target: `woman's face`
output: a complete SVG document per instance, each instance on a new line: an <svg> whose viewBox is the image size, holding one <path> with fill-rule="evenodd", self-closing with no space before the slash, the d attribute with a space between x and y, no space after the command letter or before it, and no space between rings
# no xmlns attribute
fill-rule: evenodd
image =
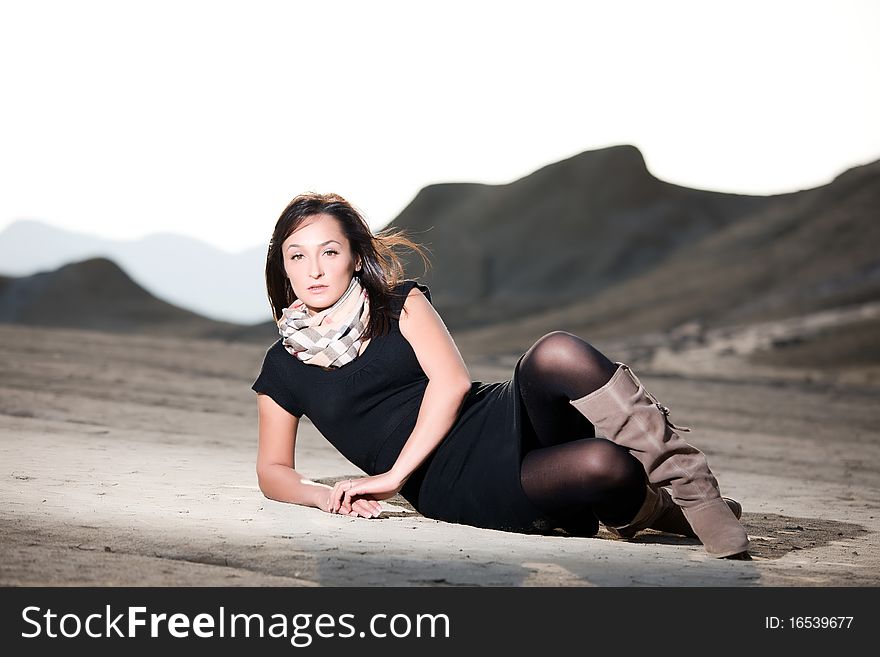
<svg viewBox="0 0 880 657"><path fill-rule="evenodd" d="M348 288L355 269L360 269L360 260L355 257L337 219L331 215L319 214L309 218L282 243L282 251L285 271L296 296L303 301L310 312L314 314L331 306L343 295Z"/></svg>

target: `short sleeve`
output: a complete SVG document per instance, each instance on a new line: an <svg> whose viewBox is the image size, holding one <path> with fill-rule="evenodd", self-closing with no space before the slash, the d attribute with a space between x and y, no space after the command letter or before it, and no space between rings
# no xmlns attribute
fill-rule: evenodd
<svg viewBox="0 0 880 657"><path fill-rule="evenodd" d="M433 305L429 288L426 285L410 280L400 282L395 289L395 299L394 310L399 316L408 295L413 288L418 288L432 305Z"/></svg>
<svg viewBox="0 0 880 657"><path fill-rule="evenodd" d="M284 381L277 369L278 365L273 357L273 351L271 348L266 354L259 375L250 388L257 393L266 394L289 413L300 418L304 413L303 409L296 403L289 387Z"/></svg>

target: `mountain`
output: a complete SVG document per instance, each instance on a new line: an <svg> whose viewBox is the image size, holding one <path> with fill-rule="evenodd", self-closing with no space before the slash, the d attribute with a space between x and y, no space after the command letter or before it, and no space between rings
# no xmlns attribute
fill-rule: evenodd
<svg viewBox="0 0 880 657"><path fill-rule="evenodd" d="M776 353L783 361L810 352L812 361L856 362L869 355L880 363L879 313L880 291L880 223L875 218L880 199L880 161L852 168L821 187L773 196L750 196L691 189L660 181L649 172L638 148L622 145L578 154L506 185L446 184L426 186L386 229L402 229L429 249L433 268L422 276L419 260L403 254L407 275L430 285L435 306L465 351L485 355L518 353L547 331L564 330L598 341L657 334L698 339L710 330L733 326L745 327L739 343L749 343L748 326L761 327L762 341L788 343L786 354ZM91 267L108 269L112 263L103 263L1 281L0 320L109 327L115 330L183 330L230 339L274 339L271 320L251 326L214 322L156 299L120 271L93 273ZM268 306L262 282L262 249L241 253L240 269L225 260L210 260L206 246L169 235L142 239L138 252L172 282L191 285L197 300L219 308L218 298L243 299L245 268L254 281L251 301ZM48 256L59 251L48 233L38 240ZM72 286L74 303L64 296ZM68 234L75 248L85 248Z"/></svg>
<svg viewBox="0 0 880 657"><path fill-rule="evenodd" d="M22 220L9 225L0 235L0 272L9 276L25 276L89 258L104 257L118 263L137 283L156 297L214 319L245 323L271 320L271 313L265 292L264 271L266 253L264 247L254 247L231 255L195 239L166 233L153 234L138 240L122 241L108 240L57 228L35 220Z"/></svg>
<svg viewBox="0 0 880 657"><path fill-rule="evenodd" d="M450 327L465 328L550 310L588 298L614 285L645 273L677 251L766 206L767 198L694 190L662 182L649 173L641 153L633 146L617 146L584 153L548 166L508 185L441 184L424 188L388 227L402 228L431 249L435 267L423 278L437 289L435 299ZM406 270L421 273L414 259L408 258Z"/></svg>
<svg viewBox="0 0 880 657"><path fill-rule="evenodd" d="M640 153L629 145L583 153L507 185L434 185L423 190L388 228L403 228L419 242L429 244L434 268L423 276L450 328L465 329L524 318L552 327L563 316L579 327L615 333L636 333L667 329L694 318L715 326L726 322L762 320L880 298L880 258L876 251L880 229L875 213L880 201L880 161L851 169L823 187L764 198L687 189L657 180L647 171ZM408 271L421 273L412 258L407 260Z"/></svg>
<svg viewBox="0 0 880 657"><path fill-rule="evenodd" d="M101 257L66 265L56 270L17 278L0 276L0 322L117 332L168 335L257 342L268 344L278 336L273 322L247 326L212 320L157 299L138 285L113 262Z"/></svg>

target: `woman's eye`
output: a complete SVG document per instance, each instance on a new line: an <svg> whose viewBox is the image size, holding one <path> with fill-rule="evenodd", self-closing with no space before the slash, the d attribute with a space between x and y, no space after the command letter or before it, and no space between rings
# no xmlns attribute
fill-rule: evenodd
<svg viewBox="0 0 880 657"><path fill-rule="evenodd" d="M301 254L295 254L291 256L291 260L295 261L300 259L304 256ZM334 250L330 249L329 249L324 252L324 254L325 254L329 253L334 255L338 255L338 252Z"/></svg>

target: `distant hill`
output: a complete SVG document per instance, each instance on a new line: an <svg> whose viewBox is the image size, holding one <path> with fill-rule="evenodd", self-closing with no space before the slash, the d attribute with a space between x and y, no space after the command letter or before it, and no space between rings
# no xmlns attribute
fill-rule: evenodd
<svg viewBox="0 0 880 657"><path fill-rule="evenodd" d="M548 166L508 185L448 184L426 186L387 228L401 228L430 249L433 269L423 276L419 261L405 256L406 272L431 286L434 304L468 354L514 354L545 333L560 328L597 341L667 332L697 336L711 328L804 317L880 300L880 223L876 219L880 198L880 161L853 168L822 187L773 196L749 196L690 189L660 181L647 170L640 151L624 144L587 152ZM107 260L96 260L22 278L0 280L0 320L149 332L170 332L266 342L277 335L271 320L250 326L213 321L155 298ZM787 355L834 353L839 362L853 362L864 354L880 353L869 319L856 326L843 325L860 314L841 311L841 325L824 331L821 345L791 342ZM216 305L217 294L240 300L244 292L232 288L228 274L241 277L241 269L229 269L218 259L197 278L188 267L202 262L199 245L169 239L179 254L155 269L174 271L170 279L189 279ZM268 308L262 283L263 254L254 254L248 271L261 282L249 295ZM150 241L144 253L157 253L166 247Z"/></svg>
<svg viewBox="0 0 880 657"><path fill-rule="evenodd" d="M658 180L648 172L640 152L632 146L618 146L584 153L544 168L520 180L501 186L457 184L433 185L422 190L389 227L405 229L431 248L434 267L424 278L451 329L465 329L547 312L567 314L569 305L581 325L599 324L629 330L618 309L643 316L631 326L633 332L673 325L694 316L721 321L773 312L799 312L813 307L811 289L821 289L822 305L871 296L864 279L878 280L876 201L880 187L879 163L853 169L825 187L763 198L689 189ZM657 320L648 320L628 296L614 306L609 299L621 292L632 295L630 284L640 291L639 303L650 306ZM761 286L732 284L742 271L763 271ZM423 273L417 260L409 258L406 266L416 275ZM616 310L612 316L595 304L599 297ZM683 304L679 313L656 305L661 298L664 306ZM784 302L783 297L799 295L799 303Z"/></svg>
<svg viewBox="0 0 880 657"><path fill-rule="evenodd" d="M764 206L768 199L688 189L660 181L648 172L642 154L633 146L618 146L584 153L543 168L518 181L502 186L445 184L426 187L392 223L430 244L436 266L425 278L428 285L435 284L437 305L443 307L450 327L463 328L553 309L591 297L612 285L647 272L675 252ZM417 271L418 267L413 259L406 264Z"/></svg>
<svg viewBox="0 0 880 657"><path fill-rule="evenodd" d="M135 283L114 263L102 257L63 266L56 270L17 278L0 276L0 322L118 332L170 335L259 342L268 344L278 337L273 322L247 326L212 320L157 299Z"/></svg>
<svg viewBox="0 0 880 657"><path fill-rule="evenodd" d="M196 239L165 233L158 233L135 240L109 240L71 231L63 230L35 220L22 220L13 223L0 233L0 273L9 276L25 276L91 258L103 257L117 263L141 286L155 296L213 319L243 323L251 323L271 320L271 313L265 292L264 271L266 252L265 247L253 247L234 254L227 253ZM267 225L267 241L271 225Z"/></svg>
<svg viewBox="0 0 880 657"><path fill-rule="evenodd" d="M479 309L486 318L511 312L511 300L521 290L525 299L534 300L534 310L520 306L515 328L486 326L479 328L472 316L446 317L451 328L458 327L472 352L497 353L515 351L550 330L564 329L593 340L668 331L690 324L700 330L796 317L880 300L880 222L876 221L880 198L880 161L846 171L824 187L771 197L727 198L706 193L679 193L678 211L669 209L663 201L649 202L643 209L646 225L653 224L653 234L636 229L623 212L592 234L584 229L581 237L560 239L558 246L568 263L564 270L549 272L529 267L527 253L548 253L546 244L539 249L536 244L564 231L533 231L536 237L498 255L510 260L511 276L492 279L492 284L484 287ZM869 349L871 329L862 323L859 327L836 329L834 352L853 362L859 354L878 353L880 333ZM448 277L454 279L459 273L439 270L425 281L436 286L438 303ZM436 261L443 262L454 251L445 232L441 249L435 248ZM478 243L493 243L478 228L467 236ZM461 282L452 289L466 299L471 292ZM527 274L535 277L528 285L512 286ZM572 243L583 247L583 258L578 261ZM516 256L525 260L519 268L513 267ZM805 344L800 351L819 353ZM853 335L860 335L856 350Z"/></svg>

